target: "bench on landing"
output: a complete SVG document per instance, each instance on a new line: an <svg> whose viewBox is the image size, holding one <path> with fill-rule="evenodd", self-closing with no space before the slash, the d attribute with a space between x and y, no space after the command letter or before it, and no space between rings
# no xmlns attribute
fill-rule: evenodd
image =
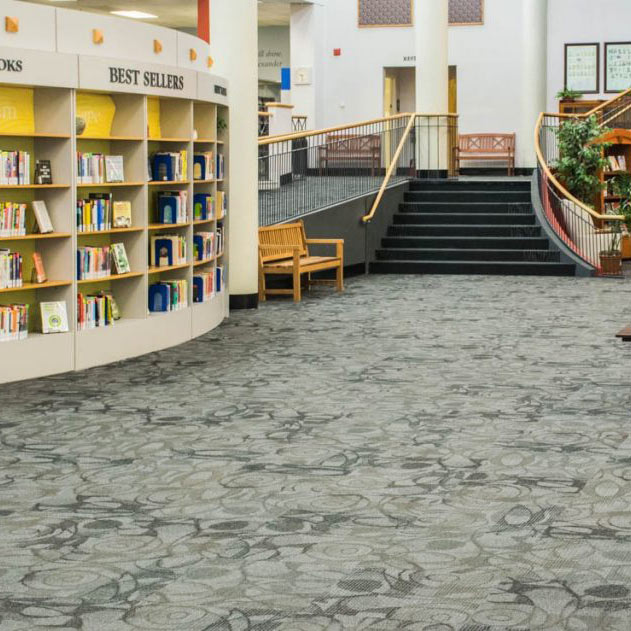
<svg viewBox="0 0 631 631"><path fill-rule="evenodd" d="M343 281L343 239L306 239L303 221L259 228L259 301L265 301L268 295L292 295L295 303L301 301L301 280L303 273L308 275L308 287L313 285L332 284L341 292L344 288ZM267 289L266 280L267 275L291 275L293 282L293 289ZM318 245L335 246L335 256L312 256L309 251L309 245ZM336 270L335 280L313 279L310 274L324 270Z"/></svg>
<svg viewBox="0 0 631 631"><path fill-rule="evenodd" d="M515 157L516 133L510 134L464 134L459 136L458 146L454 147L454 159L456 175L459 175L461 162L464 160L473 161L504 161L508 163L508 175L511 176L515 174Z"/></svg>

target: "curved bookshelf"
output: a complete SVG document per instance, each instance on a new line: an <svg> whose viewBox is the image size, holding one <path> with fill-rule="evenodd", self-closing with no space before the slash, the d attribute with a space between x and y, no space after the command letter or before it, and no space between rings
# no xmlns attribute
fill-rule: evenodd
<svg viewBox="0 0 631 631"><path fill-rule="evenodd" d="M75 122L76 99L81 89L33 85L35 130L47 130L32 133L0 129L0 140L11 149L30 152L32 160L51 160L53 184L0 185L0 200L28 204L26 229L30 231L35 223L31 202L44 200L55 232L0 237L0 247L21 252L24 263L24 281L31 278L32 255L39 252L49 279L41 284L26 282L19 288L0 289L0 305L21 303L30 305L28 338L0 343L0 384L102 365L181 344L218 326L228 316L228 290L224 281L217 287L217 278L228 278L221 254L194 261L194 234L227 232L227 221L216 217L221 209L214 210L210 219L193 219L194 195L208 195L216 203L219 193L227 192L227 181L211 177L194 181L194 155L196 151L223 155L227 169L229 149L225 131L217 128L218 117L229 120L229 109L224 98L212 94L210 89L194 98L174 98L102 90L116 106L110 132L85 130L85 135L76 135ZM76 279L76 247L107 247L123 243L132 272L121 274L112 273L104 278ZM123 156L124 182L79 183L76 152ZM103 231L94 229L99 222L93 218L89 223L91 230L78 230L77 201L104 199L114 202L129 202L131 225L116 228L112 219L102 222ZM77 296L80 292L85 296L112 295L122 318L110 326L79 330L77 323ZM174 152L187 151L185 180L149 181L147 163L154 152ZM174 234L186 241L187 263L164 267L150 266L149 250L152 238ZM185 282L187 307L157 314L150 313L149 288L155 283ZM157 196L171 191L186 192L188 221L182 223L158 224ZM65 302L70 332L53 335L42 334L38 320L40 302ZM159 100L161 138L148 130L149 97ZM213 291L201 302L194 302L194 279L212 280Z"/></svg>

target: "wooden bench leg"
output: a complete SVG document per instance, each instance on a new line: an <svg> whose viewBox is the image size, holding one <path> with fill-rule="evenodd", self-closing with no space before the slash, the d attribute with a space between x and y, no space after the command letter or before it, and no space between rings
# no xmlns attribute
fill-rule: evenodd
<svg viewBox="0 0 631 631"><path fill-rule="evenodd" d="M336 273L336 287L338 292L343 292L344 290L343 273L343 265L341 265L337 268Z"/></svg>
<svg viewBox="0 0 631 631"><path fill-rule="evenodd" d="M294 266L293 273L293 299L295 303L301 302L301 277L300 270L299 266Z"/></svg>
<svg viewBox="0 0 631 631"><path fill-rule="evenodd" d="M259 301L262 302L266 301L266 287L265 274L260 269L259 274Z"/></svg>

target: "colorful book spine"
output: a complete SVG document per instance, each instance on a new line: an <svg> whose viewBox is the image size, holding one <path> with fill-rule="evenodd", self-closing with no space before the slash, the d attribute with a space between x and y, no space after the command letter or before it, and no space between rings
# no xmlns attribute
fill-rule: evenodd
<svg viewBox="0 0 631 631"><path fill-rule="evenodd" d="M79 184L94 184L105 183L105 155L98 153L89 153L77 152L77 180Z"/></svg>
<svg viewBox="0 0 631 631"><path fill-rule="evenodd" d="M193 236L194 256L194 261L204 261L212 258L217 254L216 239L216 234L213 232L198 232Z"/></svg>
<svg viewBox="0 0 631 631"><path fill-rule="evenodd" d="M23 262L22 255L17 252L11 252L5 248L0 251L0 289L4 289L19 288L23 286Z"/></svg>
<svg viewBox="0 0 631 631"><path fill-rule="evenodd" d="M109 246L101 247L84 246L77 249L77 280L90 280L103 278L111 275L111 254Z"/></svg>
<svg viewBox="0 0 631 631"><path fill-rule="evenodd" d="M150 244L150 265L160 267L185 264L187 261L187 245L185 237L178 235L157 235L151 237Z"/></svg>
<svg viewBox="0 0 631 631"><path fill-rule="evenodd" d="M216 179L223 180L225 175L225 167L224 156L221 154L217 154L216 159Z"/></svg>
<svg viewBox="0 0 631 631"><path fill-rule="evenodd" d="M0 202L0 237L22 236L26 235L26 218L27 204L11 202Z"/></svg>
<svg viewBox="0 0 631 631"><path fill-rule="evenodd" d="M8 342L26 339L28 336L29 312L29 305L25 304L12 304L10 305L0 305L0 342Z"/></svg>
<svg viewBox="0 0 631 631"><path fill-rule="evenodd" d="M213 269L212 271L195 273L193 277L193 299L194 303L201 303L206 302L215 296L215 274Z"/></svg>
<svg viewBox="0 0 631 631"><path fill-rule="evenodd" d="M79 233L104 231L112 229L112 195L102 194L92 196L88 199L77 199L76 213L77 229Z"/></svg>
<svg viewBox="0 0 631 631"><path fill-rule="evenodd" d="M19 151L8 151L2 150L0 153L0 161L1 165L0 172L0 184L9 186L26 185L31 185L30 172L31 161L29 152Z"/></svg>
<svg viewBox="0 0 631 631"><path fill-rule="evenodd" d="M226 193L222 191L217 191L217 202L218 216L218 220L222 220L226 217L228 210L228 202Z"/></svg>
<svg viewBox="0 0 631 631"><path fill-rule="evenodd" d="M149 287L149 310L152 312L164 312L177 311L188 307L188 280L171 280L154 284Z"/></svg>
<svg viewBox="0 0 631 631"><path fill-rule="evenodd" d="M159 152L153 155L152 160L152 176L154 181L185 181L187 178L187 151L183 150L179 152Z"/></svg>
<svg viewBox="0 0 631 631"><path fill-rule="evenodd" d="M77 317L78 331L109 326L113 326L115 321L113 315L113 300L111 296L105 294L93 295L85 295L78 293L78 305Z"/></svg>

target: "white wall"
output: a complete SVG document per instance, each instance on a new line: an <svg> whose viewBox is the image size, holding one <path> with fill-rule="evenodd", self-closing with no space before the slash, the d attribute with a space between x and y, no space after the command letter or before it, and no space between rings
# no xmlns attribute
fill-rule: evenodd
<svg viewBox="0 0 631 631"><path fill-rule="evenodd" d="M290 63L290 38L289 27L277 26L271 26L269 27L259 27L258 32L259 81L271 81L281 83L281 67L289 67Z"/></svg>
<svg viewBox="0 0 631 631"><path fill-rule="evenodd" d="M517 132L518 167L522 165L520 146L524 143L532 143L532 137L519 130L523 128L520 96L522 88L521 71L522 36L521 11L523 0L485 0L485 24L481 26L454 26L449 28L449 64L457 66L458 78L458 103L461 133ZM329 0L325 8L325 26L322 31L325 67L323 71L325 77L323 103L316 110L315 128L319 128L369 119L383 115L383 80L385 67L414 66L415 45L413 28L357 28L357 0ZM304 40L304 32L299 39L292 31L292 68L295 67L296 46ZM341 57L333 57L333 48L342 48Z"/></svg>
<svg viewBox="0 0 631 631"><path fill-rule="evenodd" d="M552 0L549 3L548 26L548 111L558 111L558 103L554 95L564 86L564 44L569 43L590 43L601 42L601 92L597 95L585 95L586 99L609 99L613 96L604 94L604 42L631 42L631 2L626 0Z"/></svg>

